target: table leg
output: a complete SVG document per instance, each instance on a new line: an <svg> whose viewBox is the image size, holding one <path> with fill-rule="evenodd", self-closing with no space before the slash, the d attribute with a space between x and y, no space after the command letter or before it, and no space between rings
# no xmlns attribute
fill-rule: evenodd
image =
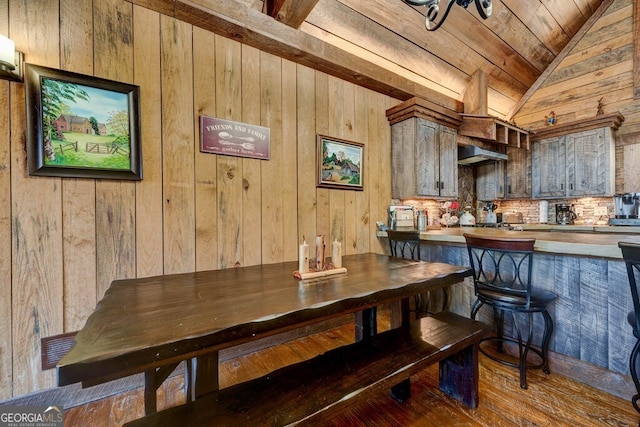
<svg viewBox="0 0 640 427"><path fill-rule="evenodd" d="M193 358L187 362L187 369L185 375L185 382L187 401L195 400L203 396L219 389L218 374L218 352L213 353Z"/></svg>
<svg viewBox="0 0 640 427"><path fill-rule="evenodd" d="M404 298L400 300L391 303L390 326L393 329L401 327L408 329L410 325L411 320L410 311L410 298Z"/></svg>
<svg viewBox="0 0 640 427"><path fill-rule="evenodd" d="M377 307L372 307L355 313L355 340L360 341L366 338L373 336L377 333Z"/></svg>
<svg viewBox="0 0 640 427"><path fill-rule="evenodd" d="M144 401L145 415L149 415L157 412L157 386L155 376L155 369L150 371L145 372L144 381L145 379L144 394Z"/></svg>
<svg viewBox="0 0 640 427"><path fill-rule="evenodd" d="M157 390L178 365L177 363L145 371L144 376L144 400L145 416L157 412Z"/></svg>

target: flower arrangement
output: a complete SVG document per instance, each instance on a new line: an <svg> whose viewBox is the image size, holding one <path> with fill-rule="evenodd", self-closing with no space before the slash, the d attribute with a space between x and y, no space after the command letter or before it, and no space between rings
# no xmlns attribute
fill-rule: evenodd
<svg viewBox="0 0 640 427"><path fill-rule="evenodd" d="M448 227L452 226L457 225L459 221L458 212L460 206L457 201L445 201L440 209L445 213L442 213L440 221L441 225Z"/></svg>

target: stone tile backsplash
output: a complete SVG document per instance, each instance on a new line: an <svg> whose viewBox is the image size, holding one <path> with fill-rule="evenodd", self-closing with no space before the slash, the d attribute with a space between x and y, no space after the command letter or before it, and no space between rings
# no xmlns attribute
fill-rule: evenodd
<svg viewBox="0 0 640 427"><path fill-rule="evenodd" d="M614 209L613 200L610 196L606 198L590 198L568 199L549 199L548 216L548 223L556 223L556 212L555 205L565 203L574 205L576 211L581 211L581 215L579 215L578 220L592 220L597 221L600 216L595 214L596 207L607 207L607 216L614 215ZM497 212L522 212L525 223L535 223L539 222L539 200L524 199L520 200L500 200L495 202L498 206Z"/></svg>
<svg viewBox="0 0 640 427"><path fill-rule="evenodd" d="M601 218L595 212L597 207L607 207L607 217L614 215L613 197L599 198L589 197L591 198L565 199L548 199L548 215L547 222L551 224L556 223L556 204L573 204L579 215L577 222L591 220L596 221ZM459 196L457 200L460 206L460 212L466 205L474 208L472 212L476 218L476 222L484 222L485 213L483 209L485 202L477 202L475 192L475 182L472 167L458 167ZM524 199L516 200L497 200L493 202L498 206L496 213L515 212L522 212L525 223L539 223L539 200ZM392 204L404 204L411 205L418 210L427 210L429 218L429 225L439 224L440 215L444 212L441 208L444 200L426 199L410 199L408 200L393 200Z"/></svg>

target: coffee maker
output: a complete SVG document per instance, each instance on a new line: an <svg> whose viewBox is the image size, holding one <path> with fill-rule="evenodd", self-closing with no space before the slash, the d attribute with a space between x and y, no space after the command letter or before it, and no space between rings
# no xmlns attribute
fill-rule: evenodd
<svg viewBox="0 0 640 427"><path fill-rule="evenodd" d="M618 194L614 196L614 217L609 219L609 225L623 225L640 226L639 210L640 202L640 193L624 193L622 194Z"/></svg>
<svg viewBox="0 0 640 427"><path fill-rule="evenodd" d="M639 199L637 193L626 193L622 194L614 195L615 218L626 219L633 219L638 218L638 205Z"/></svg>
<svg viewBox="0 0 640 427"><path fill-rule="evenodd" d="M558 224L565 225L570 225L574 224L574 221L577 217L573 209L573 205L566 204L556 204L556 220Z"/></svg>

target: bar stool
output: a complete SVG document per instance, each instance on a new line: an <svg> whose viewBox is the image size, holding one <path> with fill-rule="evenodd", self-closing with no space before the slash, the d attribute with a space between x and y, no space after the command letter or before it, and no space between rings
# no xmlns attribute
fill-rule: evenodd
<svg viewBox="0 0 640 427"><path fill-rule="evenodd" d="M470 261L473 272L474 290L477 298L471 309L471 318L474 319L480 308L485 304L493 308L497 335L485 338L480 342L496 342L498 353L503 353L503 343L514 343L518 345L517 363L490 352L481 344L480 351L493 360L519 369L521 388L527 389L526 369L542 369L546 374L550 373L548 365L548 345L554 328L553 321L548 311L548 305L556 299L557 295L547 290L535 289L532 284L532 264L535 239L478 237L472 234L464 233ZM534 313L541 313L544 319L544 332L540 348L532 346L534 319ZM504 336L504 313L511 314L515 337ZM540 363L536 364L527 361L530 350L540 358ZM527 314L527 322L521 321L519 314Z"/></svg>
<svg viewBox="0 0 640 427"><path fill-rule="evenodd" d="M640 382L638 378L638 357L640 354L640 301L638 285L640 284L640 254L640 244L623 242L619 242L618 245L620 247L626 266L631 293L634 310L628 313L627 320L631 326L633 331L633 335L638 339L630 354L629 365L632 378L636 388L637 394L632 397L631 401L636 411L640 412L640 406L637 404L640 397Z"/></svg>
<svg viewBox="0 0 640 427"><path fill-rule="evenodd" d="M420 260L420 231L410 231L388 230L387 234L390 246L391 256L416 260ZM428 314L431 298L431 294L429 292L416 295L414 299L415 305L416 319ZM442 288L442 311L446 310L448 303L448 293L446 288Z"/></svg>

